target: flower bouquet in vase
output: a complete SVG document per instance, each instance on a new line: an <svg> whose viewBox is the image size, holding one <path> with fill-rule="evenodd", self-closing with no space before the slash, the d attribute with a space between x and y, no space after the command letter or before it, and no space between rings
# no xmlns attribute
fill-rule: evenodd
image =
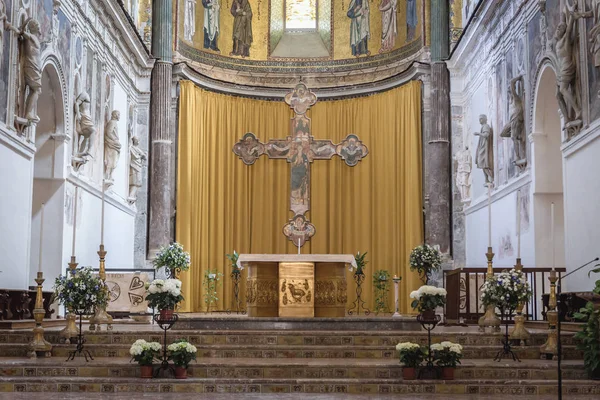
<svg viewBox="0 0 600 400"><path fill-rule="evenodd" d="M410 306L421 313L423 319L427 321L431 321L435 320L435 310L437 307L441 307L445 305L447 292L444 288L438 288L433 286L423 285L416 291L411 292L410 296L413 300Z"/></svg>
<svg viewBox="0 0 600 400"><path fill-rule="evenodd" d="M167 347L169 360L172 360L175 366L175 375L176 379L187 379L187 369L191 361L196 359L197 348L185 340L181 339L171 344Z"/></svg>
<svg viewBox="0 0 600 400"><path fill-rule="evenodd" d="M172 319L173 311L175 308L184 298L181 294L181 282L177 279L168 279L164 280L160 279L156 279L150 283L146 283L146 301L148 302L148 306L160 310L161 320L167 320Z"/></svg>
<svg viewBox="0 0 600 400"><path fill-rule="evenodd" d="M412 250L409 258L410 270L413 271L417 271L425 285L427 285L432 273L440 269L442 261L441 255L438 248L425 244L416 247Z"/></svg>
<svg viewBox="0 0 600 400"><path fill-rule="evenodd" d="M442 378L446 380L454 380L454 371L457 365L462 357L462 351L463 349L461 345L447 341L445 341L439 344L431 344L430 350L437 365L442 368Z"/></svg>
<svg viewBox="0 0 600 400"><path fill-rule="evenodd" d="M153 262L155 269L165 268L165 272L168 278L178 278L178 273L189 270L190 264L190 254L184 251L183 246L176 242L175 242L167 246L161 247Z"/></svg>
<svg viewBox="0 0 600 400"><path fill-rule="evenodd" d="M396 349L398 352L400 361L404 366L402 372L404 380L412 380L416 379L416 368L420 366L420 365L424 359L424 353L420 345L415 343L407 342L396 344Z"/></svg>
<svg viewBox="0 0 600 400"><path fill-rule="evenodd" d="M153 378L153 361L159 354L162 348L161 344L157 342L147 342L142 339L140 339L133 343L130 349L130 353L132 356L132 361L136 361L140 366L141 378Z"/></svg>

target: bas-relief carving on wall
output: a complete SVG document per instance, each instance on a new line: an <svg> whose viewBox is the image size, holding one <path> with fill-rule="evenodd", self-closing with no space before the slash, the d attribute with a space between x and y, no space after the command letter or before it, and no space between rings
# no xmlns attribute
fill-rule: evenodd
<svg viewBox="0 0 600 400"><path fill-rule="evenodd" d="M130 204L134 204L137 200L137 191L142 187L142 170L148 155L139 147L139 140L137 136L132 136L129 148L130 155L129 176L129 195L127 200Z"/></svg>
<svg viewBox="0 0 600 400"><path fill-rule="evenodd" d="M0 96L0 121L1 121L6 123L8 102L9 84L10 54L11 53L10 49L11 37L10 33L4 31L5 23L8 23L8 16L12 9L12 0L0 0L0 19L2 20L0 28L0 93L5 94Z"/></svg>
<svg viewBox="0 0 600 400"><path fill-rule="evenodd" d="M468 145L465 148L457 153L454 158L457 163L456 178L456 185L459 191L462 202L468 204L471 199L471 181L472 159L471 152Z"/></svg>

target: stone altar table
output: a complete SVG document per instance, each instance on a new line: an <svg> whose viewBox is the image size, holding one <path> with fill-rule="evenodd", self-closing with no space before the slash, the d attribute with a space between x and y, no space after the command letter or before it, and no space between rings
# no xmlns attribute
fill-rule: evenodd
<svg viewBox="0 0 600 400"><path fill-rule="evenodd" d="M320 254L240 254L237 265L248 269L246 295L248 316L253 317L344 317L346 312L347 295L346 266L356 267L354 256L345 254L334 255Z"/></svg>

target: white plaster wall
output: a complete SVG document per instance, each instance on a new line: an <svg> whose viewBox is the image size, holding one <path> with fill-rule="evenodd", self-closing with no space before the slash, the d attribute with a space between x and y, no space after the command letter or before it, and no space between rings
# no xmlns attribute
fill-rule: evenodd
<svg viewBox="0 0 600 400"><path fill-rule="evenodd" d="M492 203L492 247L495 254L494 261L494 267L514 267L517 255L517 190L512 191L500 193L501 197L496 197ZM466 237L467 267L485 267L487 262L486 255L488 244L488 214L487 201L483 201L481 208L467 213L466 218ZM531 218L528 229L521 228L521 253L522 263L526 268L536 266L533 222ZM512 244L512 252L499 249L502 241L506 242L507 236ZM527 190L527 186L523 186L522 190ZM477 204L472 208L478 208Z"/></svg>
<svg viewBox="0 0 600 400"><path fill-rule="evenodd" d="M595 136L589 143L577 151L565 157L564 166L565 211L566 261L567 271L571 271L600 255L600 179L598 175L600 168L600 135L597 130L591 135ZM563 291L583 291L590 290L594 287L594 283L600 276L596 275L589 279L586 273L595 263L565 279L563 283Z"/></svg>
<svg viewBox="0 0 600 400"><path fill-rule="evenodd" d="M0 288L13 289L22 289L29 286L28 276L29 254L33 164L31 160L8 147L0 139L0 185L3 189L0 195L0 254L2 254L2 261L0 265Z"/></svg>

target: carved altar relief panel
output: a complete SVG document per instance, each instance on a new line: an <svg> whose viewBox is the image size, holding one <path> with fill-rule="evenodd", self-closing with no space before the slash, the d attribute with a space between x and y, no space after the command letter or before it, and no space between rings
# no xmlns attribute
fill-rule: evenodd
<svg viewBox="0 0 600 400"><path fill-rule="evenodd" d="M292 263L279 263L279 317L314 317L314 269L315 271L314 263L303 263L296 262Z"/></svg>

